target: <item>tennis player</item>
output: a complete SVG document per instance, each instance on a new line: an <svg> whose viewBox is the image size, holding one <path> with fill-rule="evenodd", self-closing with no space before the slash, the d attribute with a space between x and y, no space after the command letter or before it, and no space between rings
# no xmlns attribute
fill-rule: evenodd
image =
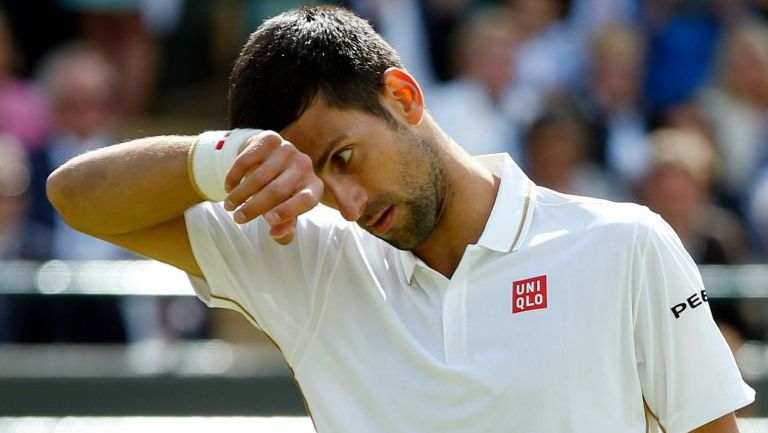
<svg viewBox="0 0 768 433"><path fill-rule="evenodd" d="M48 178L48 195L65 220L78 229L187 271L200 298L210 306L237 309L275 341L292 368L318 432L365 433L553 433L738 432L734 411L753 401L754 393L744 382L711 316L707 296L697 269L668 224L642 206L565 195L534 185L506 154L470 158L430 117L419 85L402 66L395 51L364 21L339 7L296 8L267 21L252 34L234 66L230 90L230 131L207 131L196 137L168 136L141 139L84 154L64 164Z"/></svg>

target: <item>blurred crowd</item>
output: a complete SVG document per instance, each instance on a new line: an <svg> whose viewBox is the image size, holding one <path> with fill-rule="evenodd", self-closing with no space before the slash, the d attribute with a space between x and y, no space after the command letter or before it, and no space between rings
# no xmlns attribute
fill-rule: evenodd
<svg viewBox="0 0 768 433"><path fill-rule="evenodd" d="M428 111L452 138L472 154L509 152L536 183L564 192L645 204L668 221L699 264L764 263L768 254L768 0L349 0L328 2L347 6L370 21L395 48L424 89ZM215 3L202 0L51 0L32 2L0 0L0 259L75 260L132 258L127 252L70 230L57 216L44 196L45 178L55 167L78 153L149 133L153 120L175 112L190 113L190 133L224 126L225 105L182 96L210 88L224 100L227 71L246 36L265 18L302 2L293 0L229 0ZM69 299L65 302L17 296L0 298L0 341L133 341L149 338L173 339L205 336L208 325L197 304L170 305L174 300ZM713 304L722 326L730 326L739 338L764 339L765 325L744 319L737 301ZM168 311L189 311L199 322L180 329L167 319Z"/></svg>

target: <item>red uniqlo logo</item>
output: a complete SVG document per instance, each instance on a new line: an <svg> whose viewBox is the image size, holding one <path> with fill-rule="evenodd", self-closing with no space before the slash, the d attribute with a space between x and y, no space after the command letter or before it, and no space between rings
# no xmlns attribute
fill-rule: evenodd
<svg viewBox="0 0 768 433"><path fill-rule="evenodd" d="M547 306L547 282L546 275L526 279L513 282L512 289L512 314L539 309L545 309Z"/></svg>

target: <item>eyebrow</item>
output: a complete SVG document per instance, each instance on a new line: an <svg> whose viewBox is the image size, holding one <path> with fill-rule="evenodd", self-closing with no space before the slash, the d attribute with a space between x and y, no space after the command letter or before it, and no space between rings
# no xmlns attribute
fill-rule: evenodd
<svg viewBox="0 0 768 433"><path fill-rule="evenodd" d="M326 164L331 155L333 150L339 142L349 138L349 136L345 133L343 133L333 139L326 145L324 150L321 154L317 161L314 165L314 171L318 174Z"/></svg>

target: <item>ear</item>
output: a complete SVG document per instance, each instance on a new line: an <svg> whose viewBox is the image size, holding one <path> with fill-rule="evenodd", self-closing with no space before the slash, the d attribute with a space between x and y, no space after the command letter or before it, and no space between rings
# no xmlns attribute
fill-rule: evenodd
<svg viewBox="0 0 768 433"><path fill-rule="evenodd" d="M423 94L416 80L406 71L399 68L391 67L384 72L383 79L383 89L384 97L390 104L396 110L411 124L416 125L420 123L424 115L424 105Z"/></svg>

